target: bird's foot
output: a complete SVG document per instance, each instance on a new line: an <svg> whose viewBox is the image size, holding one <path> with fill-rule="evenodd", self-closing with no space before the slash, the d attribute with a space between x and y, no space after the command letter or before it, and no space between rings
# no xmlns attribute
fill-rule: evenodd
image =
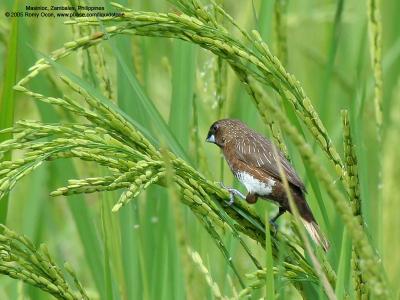
<svg viewBox="0 0 400 300"><path fill-rule="evenodd" d="M279 228L277 223L276 222L275 218L272 218L269 220L270 228L273 229L274 234L276 234L278 232L278 228Z"/></svg>
<svg viewBox="0 0 400 300"><path fill-rule="evenodd" d="M278 230L278 226L276 222L279 217L283 214L285 213L286 209L285 209L281 207L279 207L279 210L277 214L269 220L270 226L271 224L274 229L275 234L276 234Z"/></svg>
<svg viewBox="0 0 400 300"><path fill-rule="evenodd" d="M247 198L239 191L230 187L226 187L222 182L220 182L220 186L228 191L230 195L230 200L226 202L228 206L232 206L234 202L234 197L237 196L243 199L244 200Z"/></svg>

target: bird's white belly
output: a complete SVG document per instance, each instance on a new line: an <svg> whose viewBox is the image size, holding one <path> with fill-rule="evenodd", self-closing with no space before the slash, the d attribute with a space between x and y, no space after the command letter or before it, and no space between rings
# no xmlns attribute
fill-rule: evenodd
<svg viewBox="0 0 400 300"><path fill-rule="evenodd" d="M249 193L252 193L257 194L261 196L266 196L270 194L271 194L273 188L276 182L275 180L271 179L267 179L267 181L265 182L259 180L252 176L246 172L238 172L237 174L237 178L241 181L246 188Z"/></svg>

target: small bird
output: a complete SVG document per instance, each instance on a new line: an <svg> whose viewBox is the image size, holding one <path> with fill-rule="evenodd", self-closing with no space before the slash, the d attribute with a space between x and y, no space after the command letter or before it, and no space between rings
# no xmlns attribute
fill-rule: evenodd
<svg viewBox="0 0 400 300"><path fill-rule="evenodd" d="M329 245L327 239L323 236L315 219L305 199L306 190L304 185L294 169L284 155L273 143L238 120L232 119L224 119L214 122L210 128L206 140L208 142L213 143L220 147L229 166L234 175L246 188L249 193L245 197L238 191L229 188L233 201L233 194L239 195L251 204L256 203L258 198L273 200L279 204L279 211L276 216L272 218L270 222L273 223L286 211L291 211L287 194L283 185L279 170L278 158L280 162L287 179L293 199L296 205L304 225L313 240L318 244L327 252Z"/></svg>

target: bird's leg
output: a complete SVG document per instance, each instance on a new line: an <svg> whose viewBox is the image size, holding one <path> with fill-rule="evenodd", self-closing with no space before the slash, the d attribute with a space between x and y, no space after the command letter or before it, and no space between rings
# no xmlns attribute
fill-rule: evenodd
<svg viewBox="0 0 400 300"><path fill-rule="evenodd" d="M239 197L244 200L247 198L239 191L230 187L226 187L221 181L220 183L221 187L225 189L229 192L230 196L230 202L229 200L228 205L231 206L234 202L234 197L235 195Z"/></svg>
<svg viewBox="0 0 400 300"><path fill-rule="evenodd" d="M269 222L275 229L276 231L278 226L277 227L276 221L282 214L286 212L286 209L281 206L280 205L278 213L273 217L269 220Z"/></svg>

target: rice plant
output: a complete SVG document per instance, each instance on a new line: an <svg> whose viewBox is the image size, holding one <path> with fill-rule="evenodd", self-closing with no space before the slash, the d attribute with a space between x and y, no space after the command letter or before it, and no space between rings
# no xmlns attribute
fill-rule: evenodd
<svg viewBox="0 0 400 300"><path fill-rule="evenodd" d="M398 241L396 180L399 168L395 164L398 155L393 146L399 138L399 44L393 14L399 6L395 1L342 1L310 4L306 1L248 1L244 3L210 0L156 0L97 3L119 16L40 19L4 18L0 25L3 78L0 106L0 263L0 296L5 299L241 299L389 299L398 297L400 261L395 253ZM298 170L308 190L307 201L332 247L326 252L311 241L304 229L290 195L288 183L279 161L278 165L293 213L283 215L276 229L267 222L277 208L264 200L252 206L238 198L230 205L230 195L225 186L239 186L217 149L204 143L209 125L219 118L237 118L271 139ZM7 1L0 5L3 13L25 9L22 4ZM69 1L69 5L95 5L88 1Z"/></svg>

